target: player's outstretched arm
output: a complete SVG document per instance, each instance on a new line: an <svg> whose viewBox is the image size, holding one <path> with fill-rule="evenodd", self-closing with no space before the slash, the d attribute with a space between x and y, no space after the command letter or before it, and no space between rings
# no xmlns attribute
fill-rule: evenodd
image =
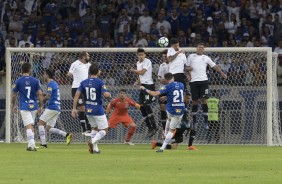
<svg viewBox="0 0 282 184"><path fill-rule="evenodd" d="M212 68L215 70L220 73L223 78L226 79L227 79L227 76L221 69L218 65L216 65Z"/></svg>
<svg viewBox="0 0 282 184"><path fill-rule="evenodd" d="M136 103L135 106L135 108L140 109L141 105L140 107L140 104Z"/></svg>
<svg viewBox="0 0 282 184"><path fill-rule="evenodd" d="M148 89L147 90L144 86L140 86L140 89L145 91L150 95L156 97L154 96L159 96L161 93L158 91L152 91Z"/></svg>
<svg viewBox="0 0 282 184"><path fill-rule="evenodd" d="M142 75L148 70L144 69L140 70L136 70L133 68L131 68L130 71L134 73L140 75Z"/></svg>

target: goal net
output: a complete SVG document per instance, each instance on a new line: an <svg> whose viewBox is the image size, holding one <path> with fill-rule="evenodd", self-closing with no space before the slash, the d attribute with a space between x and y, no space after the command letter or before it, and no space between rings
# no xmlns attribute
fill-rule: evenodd
<svg viewBox="0 0 282 184"><path fill-rule="evenodd" d="M222 79L216 72L209 68L208 73L210 85L210 89L219 99L219 120L215 126L211 125L209 130L205 129L204 123L200 106L199 105L197 135L194 144L242 144L281 145L281 122L279 118L277 83L276 78L276 66L277 56L273 55L270 48L206 48L206 54L212 58L222 69L228 76L227 80ZM138 77L129 71L129 67L136 67L137 58L136 55L137 48L127 48L123 49L111 48L8 48L6 56L7 67L6 90L6 142L18 142L25 141L25 133L22 121L19 112L11 113L11 87L15 80L20 76L21 68L21 63L26 62L33 63L32 76L36 77L41 81L44 91L46 88L46 84L43 78L44 69L49 68L55 69L56 73L55 78L60 87L61 95L61 106L62 112L57 122L57 127L61 129L74 134L73 142L85 142L90 137L84 137L78 120L71 117L72 102L71 89L71 85L72 79L66 76L72 62L78 59L79 53L83 51L89 52L91 62L99 63L102 70L102 75L100 76L105 82L109 91L113 97L117 96L119 89L123 88L127 89L128 95L138 102L139 87L132 85ZM137 125L136 131L132 139L133 143L149 143L151 140L146 136L147 130L139 110L132 108L128 111ZM147 57L152 61L154 78L156 84L156 88L158 88L157 74L158 68L161 63L161 54L162 48L146 48ZM107 143L123 143L127 130L121 124L115 129L111 129L102 142ZM160 123L159 105L156 100L152 105L156 121ZM63 142L64 138L58 136L48 135L48 142ZM191 53L195 52L195 49L187 48L182 48L187 56ZM191 104L187 108L189 121L191 121ZM161 130L153 138L161 141ZM185 134L183 144L187 144L189 136ZM110 100L104 99L105 107ZM37 138L38 138L37 127L35 126Z"/></svg>

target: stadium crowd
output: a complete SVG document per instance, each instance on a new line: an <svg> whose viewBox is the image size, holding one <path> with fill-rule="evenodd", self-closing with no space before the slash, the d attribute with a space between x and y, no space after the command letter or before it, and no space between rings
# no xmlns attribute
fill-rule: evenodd
<svg viewBox="0 0 282 184"><path fill-rule="evenodd" d="M4 55L6 47L28 47L32 46L37 47L158 47L157 42L160 37L164 36L170 38L179 38L181 48L193 46L200 41L204 41L207 47L270 47L281 55L282 53L282 9L282 0L163 0L52 0L4 0L0 2L1 19L0 38L0 72L5 65Z"/></svg>

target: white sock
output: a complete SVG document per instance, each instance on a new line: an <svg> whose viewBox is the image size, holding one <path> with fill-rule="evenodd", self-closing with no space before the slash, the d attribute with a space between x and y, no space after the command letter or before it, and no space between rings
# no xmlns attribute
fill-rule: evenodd
<svg viewBox="0 0 282 184"><path fill-rule="evenodd" d="M42 145L46 145L47 144L46 141L46 134L44 126L40 125L39 127L38 125L39 133L39 134L41 142Z"/></svg>
<svg viewBox="0 0 282 184"><path fill-rule="evenodd" d="M93 145L93 150L98 151L99 151L99 149L97 143L99 141L96 141ZM91 132L91 139L93 139L96 135L98 132L99 131L93 130Z"/></svg>
<svg viewBox="0 0 282 184"><path fill-rule="evenodd" d="M62 135L63 137L67 137L66 136L67 133L59 129L55 128L50 128L49 132L53 134Z"/></svg>
<svg viewBox="0 0 282 184"><path fill-rule="evenodd" d="M169 131L166 136L162 146L160 149L164 150L165 149L167 145L170 141L172 139L173 133Z"/></svg>
<svg viewBox="0 0 282 184"><path fill-rule="evenodd" d="M169 130L170 122L170 120L168 118L166 122L165 129L164 136L166 136Z"/></svg>
<svg viewBox="0 0 282 184"><path fill-rule="evenodd" d="M34 132L30 129L27 129L26 131L28 143L28 147L34 148L35 146L34 136Z"/></svg>
<svg viewBox="0 0 282 184"><path fill-rule="evenodd" d="M105 130L101 130L94 136L96 137L92 138L92 143L94 146L95 143L106 135L106 131Z"/></svg>

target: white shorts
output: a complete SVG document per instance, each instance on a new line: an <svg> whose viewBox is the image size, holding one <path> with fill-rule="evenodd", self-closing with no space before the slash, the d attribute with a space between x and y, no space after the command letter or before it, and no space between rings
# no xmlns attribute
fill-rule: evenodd
<svg viewBox="0 0 282 184"><path fill-rule="evenodd" d="M175 129L181 124L182 116L184 115L173 115L168 112L167 113L167 117L170 122L169 128L171 129Z"/></svg>
<svg viewBox="0 0 282 184"><path fill-rule="evenodd" d="M46 122L46 124L52 127L54 127L56 124L56 122L60 114L60 112L55 110L45 109L43 113L40 117L39 119L45 122Z"/></svg>
<svg viewBox="0 0 282 184"><path fill-rule="evenodd" d="M23 122L24 126L31 125L29 124L34 125L34 123L36 116L37 110L32 111L24 110L20 110L20 112Z"/></svg>
<svg viewBox="0 0 282 184"><path fill-rule="evenodd" d="M91 125L92 129L93 128L99 127L97 128L100 129L100 130L108 128L108 123L107 119L105 115L97 116L95 116L87 115L88 120L90 125Z"/></svg>

